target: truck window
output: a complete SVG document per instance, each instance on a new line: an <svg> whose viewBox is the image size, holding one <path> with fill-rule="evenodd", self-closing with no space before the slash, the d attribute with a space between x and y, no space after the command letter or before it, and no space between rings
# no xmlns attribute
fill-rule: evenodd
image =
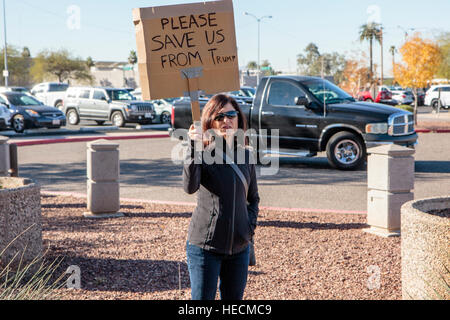
<svg viewBox="0 0 450 320"><path fill-rule="evenodd" d="M268 100L268 104L276 106L296 106L295 99L297 97L305 97L305 93L298 87L286 81L275 81L270 85Z"/></svg>
<svg viewBox="0 0 450 320"><path fill-rule="evenodd" d="M49 87L48 91L51 92L53 92L66 91L68 87L68 84L50 84Z"/></svg>
<svg viewBox="0 0 450 320"><path fill-rule="evenodd" d="M90 90L81 90L79 96L79 98L88 99L89 99L90 94Z"/></svg>
<svg viewBox="0 0 450 320"><path fill-rule="evenodd" d="M94 90L93 97L93 99L100 100L103 98L105 100L106 100L106 96L105 95L102 91L98 90Z"/></svg>

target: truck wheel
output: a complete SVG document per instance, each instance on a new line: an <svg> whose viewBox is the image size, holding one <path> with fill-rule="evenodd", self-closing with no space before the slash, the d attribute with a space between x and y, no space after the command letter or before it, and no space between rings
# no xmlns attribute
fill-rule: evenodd
<svg viewBox="0 0 450 320"><path fill-rule="evenodd" d="M125 126L125 122L124 117L121 111L116 111L112 114L111 118L113 125L119 127L123 127Z"/></svg>
<svg viewBox="0 0 450 320"><path fill-rule="evenodd" d="M24 131L25 127L24 117L22 115L18 114L13 117L11 121L12 128L13 128L15 132L20 133L21 133Z"/></svg>
<svg viewBox="0 0 450 320"><path fill-rule="evenodd" d="M342 170L354 170L363 164L366 158L366 148L361 138L350 132L346 131L342 131L337 133L331 137L326 146L326 152L329 164L333 167Z"/></svg>
<svg viewBox="0 0 450 320"><path fill-rule="evenodd" d="M71 109L67 112L66 116L67 120L70 125L78 125L80 121L79 115L75 109Z"/></svg>

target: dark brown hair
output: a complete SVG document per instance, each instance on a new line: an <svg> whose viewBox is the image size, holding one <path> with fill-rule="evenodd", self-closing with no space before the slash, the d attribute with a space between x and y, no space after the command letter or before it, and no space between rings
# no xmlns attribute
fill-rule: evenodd
<svg viewBox="0 0 450 320"><path fill-rule="evenodd" d="M223 94L215 94L207 103L203 109L202 114L201 120L203 132L205 132L210 129L212 129L212 125L215 117L229 102L237 112L238 110L238 129L242 129L244 132L247 130L247 120L244 114L235 99L227 95ZM210 142L206 142L207 145Z"/></svg>

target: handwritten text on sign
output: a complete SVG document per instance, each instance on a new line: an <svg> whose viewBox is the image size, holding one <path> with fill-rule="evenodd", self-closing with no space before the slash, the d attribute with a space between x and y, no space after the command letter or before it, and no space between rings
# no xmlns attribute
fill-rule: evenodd
<svg viewBox="0 0 450 320"><path fill-rule="evenodd" d="M198 90L208 94L238 90L240 86L233 6L232 0L219 0L215 1L204 1L196 3L133 9L133 16L136 32L138 64L142 94L145 99L156 99L185 96L189 92ZM186 76L192 81L187 81ZM188 73L194 70L196 73Z"/></svg>
<svg viewBox="0 0 450 320"><path fill-rule="evenodd" d="M224 43L226 39L223 28L219 28L216 13L204 14L166 18L161 18L159 22L163 34L159 34L152 37L152 52L163 52L160 56L161 68L172 67L186 67L205 63L205 59L209 59L214 65L229 62L235 62L236 55L225 56L217 55L218 48L214 46ZM207 50L208 54L205 58L198 49L199 46L204 46L205 42L209 47ZM184 50L182 52L168 53L165 52L180 49ZM181 34L179 30L187 30Z"/></svg>

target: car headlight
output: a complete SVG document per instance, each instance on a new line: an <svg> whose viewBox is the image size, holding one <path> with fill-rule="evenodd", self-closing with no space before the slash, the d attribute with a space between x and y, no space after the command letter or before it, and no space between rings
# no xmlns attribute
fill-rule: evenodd
<svg viewBox="0 0 450 320"><path fill-rule="evenodd" d="M367 124L365 129L366 133L377 134L386 134L388 131L388 124L386 123L370 123L372 124Z"/></svg>
<svg viewBox="0 0 450 320"><path fill-rule="evenodd" d="M137 107L134 105L129 106L131 105L127 106L127 110L129 111L133 111L133 112L137 111Z"/></svg>
<svg viewBox="0 0 450 320"><path fill-rule="evenodd" d="M33 110L28 109L26 110L25 110L30 116L35 117L39 117L39 113Z"/></svg>

